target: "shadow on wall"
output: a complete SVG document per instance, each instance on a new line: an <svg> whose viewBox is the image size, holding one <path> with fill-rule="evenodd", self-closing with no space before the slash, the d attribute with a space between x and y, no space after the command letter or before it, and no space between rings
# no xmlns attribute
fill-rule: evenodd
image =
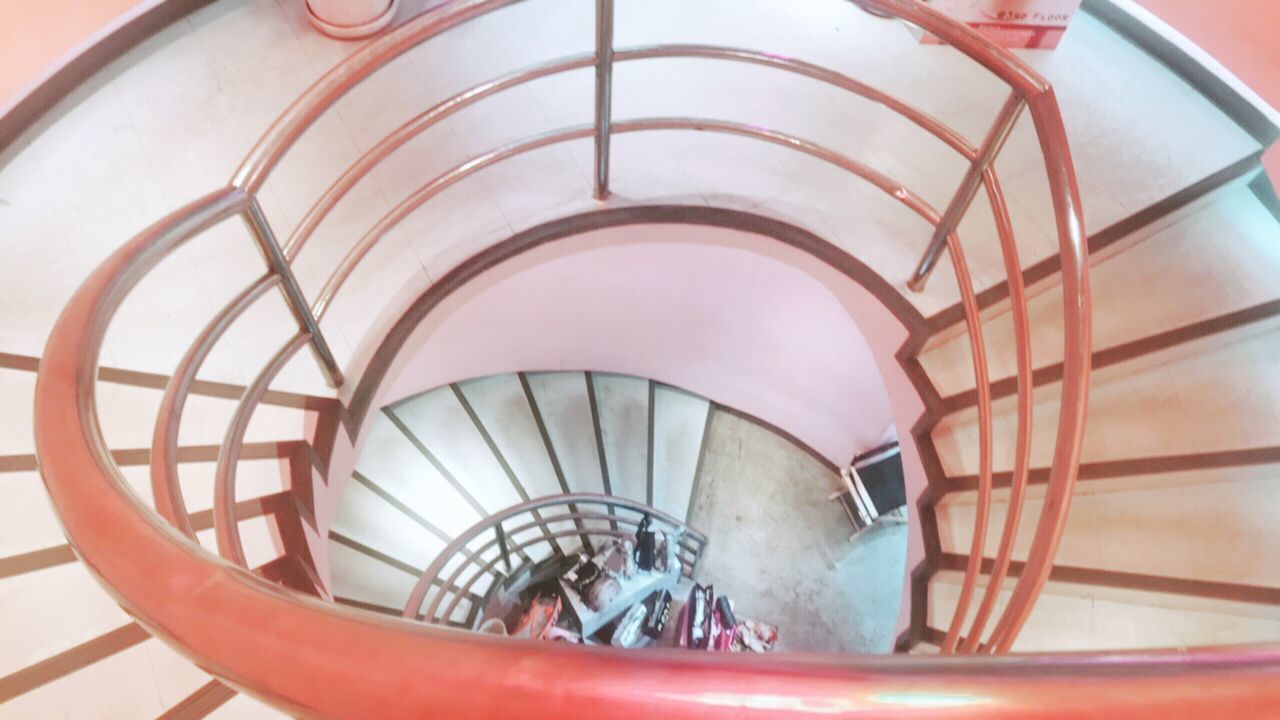
<svg viewBox="0 0 1280 720"><path fill-rule="evenodd" d="M742 410L790 432L838 465L880 442L895 419L878 356L892 357L906 335L902 327L883 324L865 335L838 296L809 273L754 249L724 243L746 233L699 227L662 225L628 227L596 232L527 252L474 282L440 308L410 342L386 397L389 401L461 379L520 370L598 370L653 378Z"/></svg>

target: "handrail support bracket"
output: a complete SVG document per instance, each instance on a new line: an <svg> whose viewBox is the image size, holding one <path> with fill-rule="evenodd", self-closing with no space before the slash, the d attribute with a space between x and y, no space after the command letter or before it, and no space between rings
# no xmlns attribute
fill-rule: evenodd
<svg viewBox="0 0 1280 720"><path fill-rule="evenodd" d="M270 226L258 200L253 197L243 217L271 271L280 278L280 286L287 303L301 330L309 334L309 342L328 384L335 390L343 385L343 375L331 350L320 329L318 320L308 304L282 248Z"/></svg>
<svg viewBox="0 0 1280 720"><path fill-rule="evenodd" d="M1024 99L1018 92L1013 92L1002 107L946 210L936 227L929 244L907 283L907 288L916 293L922 292L946 245L948 237L955 232L961 220L967 212L982 185L984 175L991 166L1011 134L1026 104Z"/></svg>

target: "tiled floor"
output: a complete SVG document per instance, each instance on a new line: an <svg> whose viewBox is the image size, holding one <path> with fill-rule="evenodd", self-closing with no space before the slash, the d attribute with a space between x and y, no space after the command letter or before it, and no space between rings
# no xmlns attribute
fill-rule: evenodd
<svg viewBox="0 0 1280 720"><path fill-rule="evenodd" d="M753 424L719 411L712 419L702 480L689 524L707 535L710 541L699 565L699 580L734 599L736 614L780 625L778 650L792 652L844 652L883 653L891 650L903 585L906 560L906 525L883 524L850 541L851 525L839 505L827 498L840 479L799 448Z"/></svg>
<svg viewBox="0 0 1280 720"><path fill-rule="evenodd" d="M100 72L0 161L0 273L7 301L0 313L0 349L36 356L59 309L85 275L121 242L171 209L223 184L252 142L293 97L355 46L320 37L307 25L299 3L288 0L222 0L177 23ZM1169 72L1085 15L1076 20L1059 50L1025 54L1057 87L1079 169L1089 227L1099 228L1255 150L1255 143ZM660 201L738 206L791 220L832 239L900 286L926 241L928 225L864 184L818 161L744 139L669 132L616 138L612 204ZM840 0L793 3L774 0L623 0L618 6L617 43L706 42L786 52L863 78L926 109L977 140L1005 94L998 81L949 49L919 46L904 26L872 18ZM582 0L530 0L449 32L392 62L344 99L304 135L269 181L262 200L280 236L287 236L318 194L382 134L451 92L524 63L592 48L592 3ZM614 118L667 115L709 116L764 124L820 142L897 176L936 206L945 205L964 164L918 130L881 108L810 81L755 67L709 61L663 60L618 65ZM324 324L342 361L366 340L370 318L404 287L421 287L483 246L545 219L590 208L591 143L581 140L510 161L454 186L395 230L353 277ZM591 118L591 73L582 71L535 82L464 110L408 145L357 186L326 221L297 262L303 286L313 297L334 265L377 216L435 174L496 144ZM112 328L104 363L167 372L203 320L262 268L242 228L229 222L174 256ZM1024 118L1000 161L1026 263L1054 250L1035 140ZM246 383L292 324L280 301L271 297L236 326L204 372L207 377ZM997 281L1001 269L989 224L975 212L961 227L979 285ZM929 313L955 300L954 282L945 266L915 303ZM304 353L286 370L280 385L319 392L322 383ZM401 16L423 5L409 2Z"/></svg>

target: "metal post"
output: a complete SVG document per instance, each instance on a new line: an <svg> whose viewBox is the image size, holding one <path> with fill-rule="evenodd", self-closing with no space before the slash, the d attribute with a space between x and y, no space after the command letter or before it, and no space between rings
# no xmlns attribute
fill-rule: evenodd
<svg viewBox="0 0 1280 720"><path fill-rule="evenodd" d="M504 530L500 521L495 527L496 539L508 574L512 573L512 568L508 546Z"/></svg>
<svg viewBox="0 0 1280 720"><path fill-rule="evenodd" d="M940 221L923 256L908 282L906 287L915 292L921 292L938 261L949 237L954 231L972 203L987 171L1009 137L1025 105L1022 96L1015 92L1009 98L1001 109L989 132Z"/></svg>
<svg viewBox="0 0 1280 720"><path fill-rule="evenodd" d="M595 131L595 178L594 195L597 200L605 200L610 196L609 183L612 77L614 51L613 46L614 0L596 0Z"/></svg>
<svg viewBox="0 0 1280 720"><path fill-rule="evenodd" d="M309 342L328 382L334 388L342 387L343 375L298 284L297 280L264 214L256 197L251 200L245 215L245 220L272 272L280 278L280 287L299 327L309 335Z"/></svg>

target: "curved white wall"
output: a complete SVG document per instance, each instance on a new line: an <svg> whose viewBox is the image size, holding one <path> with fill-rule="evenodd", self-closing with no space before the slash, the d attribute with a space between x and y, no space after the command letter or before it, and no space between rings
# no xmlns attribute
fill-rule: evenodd
<svg viewBox="0 0 1280 720"><path fill-rule="evenodd" d="M799 270L749 251L658 240L672 228L654 228L654 242L604 247L540 261L499 279L450 310L416 349L389 392L398 398L455 380L519 370L602 370L648 377L696 392L765 419L795 434L834 462L846 461L860 450L877 445L892 422L890 403L870 347L835 296Z"/></svg>
<svg viewBox="0 0 1280 720"><path fill-rule="evenodd" d="M730 243L747 234L711 228L663 225L637 226L594 233L580 240L537 249L486 275L436 314L412 339L386 393L393 400L457 380L519 370L599 370L655 378L757 416L792 433L837 464L880 442L895 419L872 347L839 297L808 273L776 257ZM901 342L901 327L885 326L877 340L895 350Z"/></svg>

